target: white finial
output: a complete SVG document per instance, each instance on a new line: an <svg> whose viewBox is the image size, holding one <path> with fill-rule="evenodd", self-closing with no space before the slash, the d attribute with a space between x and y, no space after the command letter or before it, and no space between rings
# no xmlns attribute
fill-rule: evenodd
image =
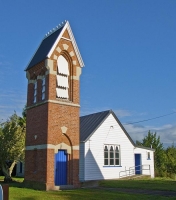
<svg viewBox="0 0 176 200"><path fill-rule="evenodd" d="M67 21L68 20L65 20L65 24Z"/></svg>

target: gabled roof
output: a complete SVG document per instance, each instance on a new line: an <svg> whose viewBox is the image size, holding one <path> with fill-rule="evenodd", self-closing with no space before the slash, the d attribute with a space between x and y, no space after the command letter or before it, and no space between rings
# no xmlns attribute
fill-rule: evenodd
<svg viewBox="0 0 176 200"><path fill-rule="evenodd" d="M86 142L93 134L105 120L110 114L112 114L116 120L117 122L124 132L133 145L135 146L135 144L125 129L122 125L120 121L119 121L117 117L112 110L109 110L105 111L89 115L81 117L80 118L80 141L82 142Z"/></svg>
<svg viewBox="0 0 176 200"><path fill-rule="evenodd" d="M97 113L92 114L85 116L80 117L80 141L84 141L88 140L88 139L98 128L104 121L110 113L109 109L108 111L105 111Z"/></svg>
<svg viewBox="0 0 176 200"><path fill-rule="evenodd" d="M47 58L50 58L53 52L56 47L56 46L61 38L65 30L67 29L70 37L70 39L72 43L78 59L80 63L80 67L83 67L84 65L81 55L78 48L73 34L69 23L67 20L64 24L51 33L48 34L42 41L35 53L25 70L26 71L33 67L35 65Z"/></svg>
<svg viewBox="0 0 176 200"><path fill-rule="evenodd" d="M149 148L141 146L137 146L133 141L132 139L127 132L115 114L112 110L109 110L105 111L88 115L80 117L80 141L82 142L86 142L93 134L101 125L107 118L111 113L119 125L130 141L134 147L151 150L154 151L154 149Z"/></svg>

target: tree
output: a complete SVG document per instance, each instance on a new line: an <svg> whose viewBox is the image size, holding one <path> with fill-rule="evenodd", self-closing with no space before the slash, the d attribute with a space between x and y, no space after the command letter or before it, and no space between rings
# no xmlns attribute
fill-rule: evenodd
<svg viewBox="0 0 176 200"><path fill-rule="evenodd" d="M167 175L166 168L166 158L167 160L165 152L163 145L160 140L160 136L157 137L157 133L152 133L149 131L147 136L142 140L142 144L143 146L155 149L154 157L155 173L156 176L165 176Z"/></svg>
<svg viewBox="0 0 176 200"><path fill-rule="evenodd" d="M167 163L166 162L168 176L173 177L173 175L175 179L176 169L176 145L175 147L173 143L172 146L171 146L166 149Z"/></svg>
<svg viewBox="0 0 176 200"><path fill-rule="evenodd" d="M25 117L19 117L15 112L7 121L0 124L0 166L5 177L4 181L8 182L12 180L11 175L14 167L17 162L24 159L24 155L25 137L25 133L26 121Z"/></svg>

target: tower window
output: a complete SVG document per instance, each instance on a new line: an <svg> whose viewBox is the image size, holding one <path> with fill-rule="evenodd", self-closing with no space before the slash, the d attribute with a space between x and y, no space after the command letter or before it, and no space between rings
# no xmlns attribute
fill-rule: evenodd
<svg viewBox="0 0 176 200"><path fill-rule="evenodd" d="M57 63L58 69L57 78L57 82L56 95L58 98L65 99L69 99L69 90L68 92L69 87L69 83L68 79L69 75L69 65L67 60L61 55L58 58Z"/></svg>
<svg viewBox="0 0 176 200"><path fill-rule="evenodd" d="M45 98L45 94L46 86L46 78L44 76L42 79L42 100L46 99Z"/></svg>
<svg viewBox="0 0 176 200"><path fill-rule="evenodd" d="M37 99L37 79L34 83L34 94L33 103L36 103Z"/></svg>

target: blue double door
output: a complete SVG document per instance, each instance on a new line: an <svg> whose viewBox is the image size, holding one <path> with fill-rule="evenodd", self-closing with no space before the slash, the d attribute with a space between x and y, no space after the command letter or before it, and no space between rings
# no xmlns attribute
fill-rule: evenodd
<svg viewBox="0 0 176 200"><path fill-rule="evenodd" d="M141 154L135 154L135 174L141 174Z"/></svg>
<svg viewBox="0 0 176 200"><path fill-rule="evenodd" d="M55 184L56 186L61 185L67 185L67 154L65 150L59 150L57 154L55 154Z"/></svg>

